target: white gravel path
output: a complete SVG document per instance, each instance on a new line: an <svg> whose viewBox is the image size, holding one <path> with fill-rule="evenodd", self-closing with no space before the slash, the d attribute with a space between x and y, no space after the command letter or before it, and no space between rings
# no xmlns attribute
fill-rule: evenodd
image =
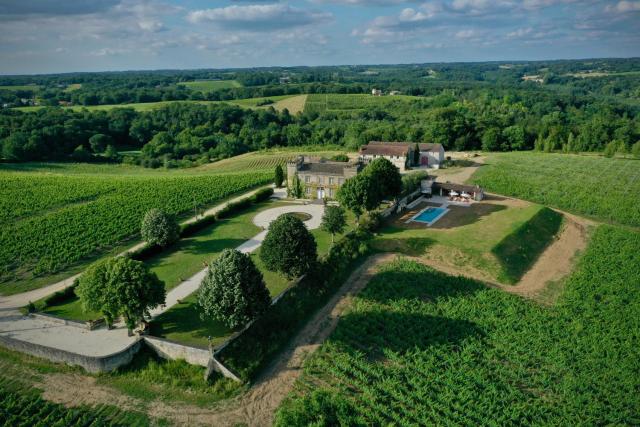
<svg viewBox="0 0 640 427"><path fill-rule="evenodd" d="M121 325L111 330L104 328L91 331L75 326L65 325L40 317L23 316L17 308L25 305L31 300L35 300L34 295L45 296L49 293L32 291L0 300L0 335L35 343L88 356L106 356L122 350L134 342L138 337L128 337L126 328ZM272 221L284 213L293 212L303 212L309 214L313 217L304 223L311 230L319 227L324 209L324 205L293 205L279 207L260 212L254 219L255 224L266 229ZM205 268L167 293L165 306L152 310L150 314L155 317L163 313L195 291L206 273ZM237 249L245 253L251 253L259 247L267 232L263 231L241 245ZM70 283L63 287L63 281L43 289L51 289L60 290L72 283L74 278L69 278ZM286 197L285 193L280 189L276 191L276 197ZM212 209L221 210L224 204ZM250 193L232 200L247 197ZM208 214L216 212L211 209Z"/></svg>

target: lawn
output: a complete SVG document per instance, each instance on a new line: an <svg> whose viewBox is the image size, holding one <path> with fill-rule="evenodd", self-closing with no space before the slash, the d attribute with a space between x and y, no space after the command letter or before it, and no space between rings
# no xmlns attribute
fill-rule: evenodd
<svg viewBox="0 0 640 427"><path fill-rule="evenodd" d="M640 421L640 377L638 367L640 356L640 289L637 285L637 267L640 263L640 233L604 225L597 229L577 268L564 284L564 292L556 306L546 307L469 279L449 276L412 261L402 260L385 265L353 301L350 310L342 315L335 331L314 355L305 362L303 374L276 416L275 426L333 425L637 425Z"/></svg>
<svg viewBox="0 0 640 427"><path fill-rule="evenodd" d="M561 222L561 216L541 206L497 197L492 197L468 207L449 207L450 211L433 225L428 227L414 223L406 224L406 220L412 217L419 207L397 219L383 229L373 243L374 248L381 251L398 252L413 256L418 256L444 266L449 270L458 270L493 282L514 283L523 275L559 230Z"/></svg>
<svg viewBox="0 0 640 427"><path fill-rule="evenodd" d="M184 86L189 88L195 91L207 92L211 92L222 89L235 88L242 87L242 84L235 80L195 80L197 81L183 82L178 83L178 85Z"/></svg>
<svg viewBox="0 0 640 427"><path fill-rule="evenodd" d="M209 336L214 344L218 344L226 339L232 332L219 322L210 319L202 320L199 316L200 311L196 305L196 297L194 293L184 301L161 315L152 324L152 333L167 339L185 344L203 347L207 346ZM227 223L220 225L208 232L217 239L230 233L231 235L250 234L245 240L254 235L259 231L252 223L252 218L260 211L279 205L286 205L286 203L269 203L254 208L247 212L230 219ZM252 259L263 274L268 289L273 298L290 286L290 282L283 274L268 271L260 259L259 250L251 255ZM164 280L177 275L171 270L184 268L179 264L190 264L194 270L192 274L202 269L202 255L193 259L187 251L183 251L171 257L174 261L162 270L168 273L157 273ZM319 229L312 231L318 245L318 252L320 256L326 254L329 249L331 238L329 234ZM214 243L211 250L207 255L211 259L223 249ZM227 247L238 247L237 241ZM353 216L349 215L348 220L352 223ZM225 243L229 240L222 238Z"/></svg>
<svg viewBox="0 0 640 427"><path fill-rule="evenodd" d="M472 178L473 182L482 186L488 191L520 198L569 211L573 213L612 223L640 227L640 213L636 195L640 193L640 160L608 158L597 156L524 152L490 154L485 161L485 165L479 168Z"/></svg>

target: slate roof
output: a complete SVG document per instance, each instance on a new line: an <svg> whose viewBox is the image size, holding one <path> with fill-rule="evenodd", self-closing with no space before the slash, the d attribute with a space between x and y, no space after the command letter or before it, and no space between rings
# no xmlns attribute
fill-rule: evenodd
<svg viewBox="0 0 640 427"><path fill-rule="evenodd" d="M346 162L314 162L310 163L304 163L298 168L299 172L306 172L316 174L338 175L343 176L344 174L344 169L347 168L353 167L353 165Z"/></svg>

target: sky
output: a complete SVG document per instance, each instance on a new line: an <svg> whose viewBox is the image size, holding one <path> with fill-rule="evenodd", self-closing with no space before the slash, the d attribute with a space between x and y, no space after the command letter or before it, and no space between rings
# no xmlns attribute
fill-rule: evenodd
<svg viewBox="0 0 640 427"><path fill-rule="evenodd" d="M640 0L302 0L296 1L252 0L0 0L0 74L25 74L91 71L249 67L307 65L371 64L512 60L526 60L640 56Z"/></svg>

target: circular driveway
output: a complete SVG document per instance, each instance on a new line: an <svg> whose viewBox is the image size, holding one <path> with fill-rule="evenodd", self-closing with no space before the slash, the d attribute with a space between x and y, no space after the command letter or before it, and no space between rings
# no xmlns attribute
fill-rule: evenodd
<svg viewBox="0 0 640 427"><path fill-rule="evenodd" d="M323 212L324 214L324 205L320 204L308 204L306 205L294 205L277 207L260 212L254 217L253 221L255 225L264 229L264 230L268 229L270 223L283 214L287 213L300 212L311 215L311 218L303 222L309 230L320 228Z"/></svg>

